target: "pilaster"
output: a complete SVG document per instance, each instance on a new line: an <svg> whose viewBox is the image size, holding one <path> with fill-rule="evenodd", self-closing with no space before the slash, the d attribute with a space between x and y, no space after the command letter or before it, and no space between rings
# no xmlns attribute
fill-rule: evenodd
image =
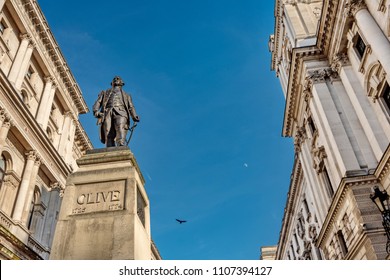
<svg viewBox="0 0 390 280"><path fill-rule="evenodd" d="M26 74L28 69L30 60L34 49L35 47L35 42L34 44L31 40L28 45L24 56L20 66L20 69L15 82L15 87L18 89L20 89Z"/></svg>
<svg viewBox="0 0 390 280"><path fill-rule="evenodd" d="M23 61L24 58L31 39L30 35L26 34L23 34L19 37L21 37L21 42L18 50L12 65L8 78L10 82L16 83L16 81L20 72Z"/></svg>
<svg viewBox="0 0 390 280"><path fill-rule="evenodd" d="M46 117L47 119L46 112L48 107L48 103L50 96L52 88L53 82L53 78L49 76L48 76L44 78L45 84L44 88L39 104L39 106L36 117L36 121L45 129L45 127L43 127L43 123L45 123Z"/></svg>
<svg viewBox="0 0 390 280"><path fill-rule="evenodd" d="M37 154L36 151L31 151L26 153L26 161L24 170L21 182L19 188L19 190L15 206L13 213L13 218L17 221L21 221L22 223L22 217L24 208L27 201L26 202L29 187L31 180L32 175L33 167L37 158Z"/></svg>
<svg viewBox="0 0 390 280"><path fill-rule="evenodd" d="M30 183L28 187L28 191L26 197L26 203L25 203L22 215L22 220L21 220L24 225L26 225L29 217L30 208L31 204L30 203L33 199L34 192L36 180L41 163L41 160L39 156L36 156L30 179Z"/></svg>
<svg viewBox="0 0 390 280"><path fill-rule="evenodd" d="M42 128L46 130L50 117L51 110L52 108L52 104L54 99L55 93L57 86L57 85L53 80L51 88L48 95L47 103L45 104L43 104L46 109L45 109L43 118L42 119Z"/></svg>

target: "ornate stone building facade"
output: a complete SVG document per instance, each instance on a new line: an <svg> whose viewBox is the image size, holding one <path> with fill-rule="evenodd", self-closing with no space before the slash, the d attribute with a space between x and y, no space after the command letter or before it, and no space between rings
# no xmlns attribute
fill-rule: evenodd
<svg viewBox="0 0 390 280"><path fill-rule="evenodd" d="M35 0L0 0L0 206L0 259L48 259L64 188L67 176L77 169L76 159L82 156L92 145L78 119L79 114L87 113L88 109L77 84L74 79L39 7Z"/></svg>
<svg viewBox="0 0 390 280"><path fill-rule="evenodd" d="M290 185L275 259L386 259L386 239L380 213L370 199L373 185L390 192L390 85L390 30L390 1L383 0L275 0L275 33L270 37L269 46L272 56L272 67L280 81L286 101L282 135L294 139L295 156Z"/></svg>

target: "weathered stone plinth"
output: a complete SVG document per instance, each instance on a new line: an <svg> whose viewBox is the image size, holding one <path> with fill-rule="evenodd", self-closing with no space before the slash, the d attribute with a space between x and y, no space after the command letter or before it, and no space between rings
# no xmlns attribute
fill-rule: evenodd
<svg viewBox="0 0 390 280"><path fill-rule="evenodd" d="M68 178L51 251L50 259L57 259L92 260L129 259L146 260L151 259L151 243L149 205L148 197L144 188L144 180L134 157L129 148L125 147L108 148L92 150L77 161L80 168Z"/></svg>

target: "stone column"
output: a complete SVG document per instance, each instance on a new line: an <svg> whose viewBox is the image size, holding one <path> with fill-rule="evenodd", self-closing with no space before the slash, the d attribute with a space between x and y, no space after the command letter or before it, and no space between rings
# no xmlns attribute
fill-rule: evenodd
<svg viewBox="0 0 390 280"><path fill-rule="evenodd" d="M375 55L380 62L386 73L390 73L390 43L389 41L368 10L364 0L351 0L347 5L347 11L348 15L353 15L359 28L367 42L370 46L374 55Z"/></svg>
<svg viewBox="0 0 390 280"><path fill-rule="evenodd" d="M42 121L42 125L43 129L46 129L50 118L50 115L53 101L55 94L56 89L56 85L53 81L52 85L47 103L42 105L47 109L44 112L44 116Z"/></svg>
<svg viewBox="0 0 390 280"><path fill-rule="evenodd" d="M26 154L26 161L21 183L20 183L18 195L13 213L13 218L18 221L22 221L22 217L25 204L32 175L32 173L34 165L37 155L35 151L31 151L27 153Z"/></svg>
<svg viewBox="0 0 390 280"><path fill-rule="evenodd" d="M332 68L339 73L343 85L355 111L365 133L367 138L369 139L370 145L375 156L376 160L370 168L373 168L383 155L388 145L388 139L368 98L365 90L361 86L352 66L350 64L346 54L338 54L333 61Z"/></svg>
<svg viewBox="0 0 390 280"><path fill-rule="evenodd" d="M19 72L28 47L30 42L30 37L28 34L25 34L21 35L21 42L18 50L9 73L8 78L11 82L15 83L18 77Z"/></svg>
<svg viewBox="0 0 390 280"><path fill-rule="evenodd" d="M26 74L27 73L30 61L35 45L34 43L30 42L28 45L27 49L20 66L20 69L15 82L15 87L18 89L20 89Z"/></svg>
<svg viewBox="0 0 390 280"><path fill-rule="evenodd" d="M354 150L351 144L351 140L348 134L347 128L340 117L337 102L341 102L334 99L334 91L338 92L334 85L331 83L332 79L337 79L338 75L329 68L309 72L308 78L312 84L312 103L310 107L311 111L316 117L317 121L316 123L319 128L319 131L323 131L320 137L324 137L324 143L326 151L329 151L329 168L333 170L340 178L346 175L346 171L355 170L360 170L360 166ZM338 168L335 167L337 163Z"/></svg>
<svg viewBox="0 0 390 280"><path fill-rule="evenodd" d="M25 200L24 207L21 220L24 225L26 225L29 217L30 207L31 206L29 202L31 202L33 198L35 187L36 180L41 163L39 156L36 156L36 157L33 168L31 173L30 182L28 189L27 195Z"/></svg>
<svg viewBox="0 0 390 280"><path fill-rule="evenodd" d="M68 137L70 132L72 121L72 116L71 112L66 112L65 117L64 123L63 124L61 136L58 149L58 150L61 156L62 154L63 156L64 150L68 141Z"/></svg>
<svg viewBox="0 0 390 280"><path fill-rule="evenodd" d="M48 101L49 101L53 83L53 78L51 77L45 77L45 85L40 101L39 106L36 117L36 121L43 127L43 124L48 116L46 116L46 113L48 105Z"/></svg>

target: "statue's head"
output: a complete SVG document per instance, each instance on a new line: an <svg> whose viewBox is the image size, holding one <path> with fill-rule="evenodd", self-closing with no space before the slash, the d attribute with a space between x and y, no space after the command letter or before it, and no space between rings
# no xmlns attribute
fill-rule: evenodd
<svg viewBox="0 0 390 280"><path fill-rule="evenodd" d="M113 80L111 84L113 86L124 86L125 84L121 78L122 77L116 76L113 78Z"/></svg>

